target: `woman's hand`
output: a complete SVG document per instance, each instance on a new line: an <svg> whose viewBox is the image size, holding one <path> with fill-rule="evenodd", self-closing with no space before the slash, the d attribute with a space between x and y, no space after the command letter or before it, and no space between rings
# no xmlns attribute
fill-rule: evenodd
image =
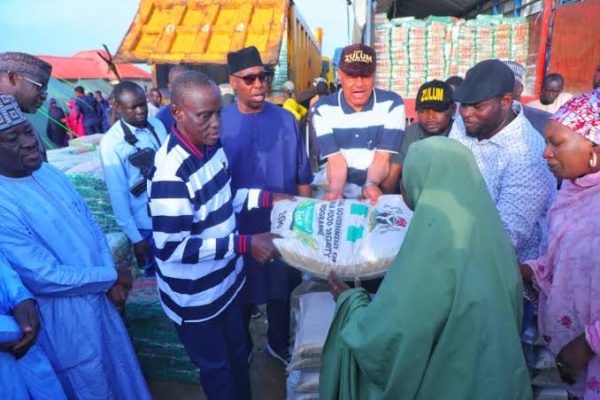
<svg viewBox="0 0 600 400"><path fill-rule="evenodd" d="M594 354L586 340L584 333L574 339L562 348L556 359L559 373L563 381L569 384L574 384L577 376L580 371L586 368L589 362L594 356Z"/></svg>
<svg viewBox="0 0 600 400"><path fill-rule="evenodd" d="M350 289L350 286L340 279L334 271L331 271L329 277L330 292L333 296L334 300L337 301L338 296L344 292ZM359 279L355 278L354 282L356 287L361 287L361 283Z"/></svg>
<svg viewBox="0 0 600 400"><path fill-rule="evenodd" d="M520 264L520 271L522 278L525 283L529 283L533 281L534 275L532 268L527 264Z"/></svg>

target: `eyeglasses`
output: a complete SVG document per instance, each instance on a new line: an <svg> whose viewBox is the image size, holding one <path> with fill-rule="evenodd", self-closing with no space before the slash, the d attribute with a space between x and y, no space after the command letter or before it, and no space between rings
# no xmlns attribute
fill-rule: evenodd
<svg viewBox="0 0 600 400"><path fill-rule="evenodd" d="M25 80L35 86L37 91L41 94L46 93L47 91L47 85L45 85L30 79L24 76L22 76L24 80Z"/></svg>
<svg viewBox="0 0 600 400"><path fill-rule="evenodd" d="M251 74L243 76L233 75L231 75L237 78L242 79L247 86L253 85L257 79L262 83L264 83L267 78L270 77L270 74L266 72L261 72L257 74Z"/></svg>

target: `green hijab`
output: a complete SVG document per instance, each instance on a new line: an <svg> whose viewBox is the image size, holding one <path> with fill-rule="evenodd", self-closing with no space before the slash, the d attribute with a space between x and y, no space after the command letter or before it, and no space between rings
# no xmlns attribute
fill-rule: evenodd
<svg viewBox="0 0 600 400"><path fill-rule="evenodd" d="M521 281L513 249L473 157L469 150L456 141L445 137L431 137L411 145L403 168L404 182L409 203L414 207L414 214L401 249L372 301L363 289L350 289L338 297L336 313L323 353L320 383L321 399L531 399L531 388L519 336L522 308Z"/></svg>

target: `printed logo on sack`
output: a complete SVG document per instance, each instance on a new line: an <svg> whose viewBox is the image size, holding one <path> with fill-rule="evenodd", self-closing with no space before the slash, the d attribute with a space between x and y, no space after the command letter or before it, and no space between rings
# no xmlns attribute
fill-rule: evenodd
<svg viewBox="0 0 600 400"><path fill-rule="evenodd" d="M313 222L315 207L315 202L311 201L306 201L299 204L295 209L293 213L293 221L292 230L296 232L300 232L305 233L311 235L313 232Z"/></svg>
<svg viewBox="0 0 600 400"><path fill-rule="evenodd" d="M383 233L390 231L398 230L402 228L406 228L408 224L405 218L402 217L402 212L401 208L397 207L385 206L382 211L375 209L372 215L372 219L370 222L370 231L377 230Z"/></svg>

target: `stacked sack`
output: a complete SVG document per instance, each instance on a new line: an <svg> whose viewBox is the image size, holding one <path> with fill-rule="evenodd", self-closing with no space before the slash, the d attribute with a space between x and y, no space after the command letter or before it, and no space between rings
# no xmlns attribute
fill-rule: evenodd
<svg viewBox="0 0 600 400"><path fill-rule="evenodd" d="M293 311L295 324L294 333L294 342L291 362L288 367L288 400L317 400L319 396L319 372L321 364L321 357L329 329L333 320L336 304L329 292L321 291L301 294L297 298Z"/></svg>
<svg viewBox="0 0 600 400"><path fill-rule="evenodd" d="M392 66L390 43L391 43L390 37L391 27L384 15L378 13L375 17L374 30L374 49L377 55L376 61L377 63L375 81L375 86L380 89L389 90L391 89L391 81L390 81Z"/></svg>
<svg viewBox="0 0 600 400"><path fill-rule="evenodd" d="M569 400L569 395L566 389L566 385L561 379L556 364L555 358L546 347L543 339L539 334L535 321L525 332L523 336L524 352L530 372L534 394L534 399L539 400Z"/></svg>
<svg viewBox="0 0 600 400"><path fill-rule="evenodd" d="M402 19L391 21L390 40L391 45L390 46L392 66L390 77L391 85L390 90L405 96L408 86L409 59L407 50L409 38L409 30L406 25L402 24Z"/></svg>
<svg viewBox="0 0 600 400"><path fill-rule="evenodd" d="M287 40L283 40L282 43L279 55L278 63L274 69L274 74L272 83L272 87L273 91L282 91L282 86L288 79L288 51ZM287 36L287 31L285 31L283 37L286 38Z"/></svg>
<svg viewBox="0 0 600 400"><path fill-rule="evenodd" d="M528 55L528 41L529 31L527 21L523 18L508 18L501 16L481 15L471 20L465 20L448 17L430 17L425 20L418 20L413 17L399 18L388 21L384 14L376 14L375 49L379 60L376 78L378 87L391 90L405 97L414 97L422 83L434 79L444 79L452 75L464 76L469 69L478 62L492 58L516 61L526 66Z"/></svg>

